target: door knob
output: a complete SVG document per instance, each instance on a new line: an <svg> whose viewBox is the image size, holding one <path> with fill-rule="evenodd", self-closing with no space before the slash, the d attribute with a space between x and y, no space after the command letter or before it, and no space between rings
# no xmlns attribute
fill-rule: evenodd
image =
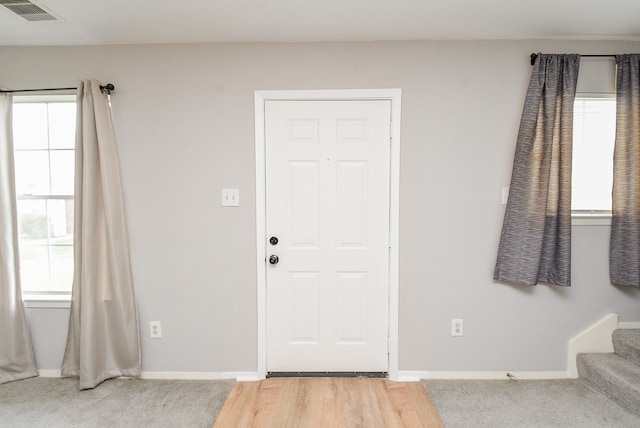
<svg viewBox="0 0 640 428"><path fill-rule="evenodd" d="M277 237L273 236L272 236L269 241L271 245L277 245L278 243L279 242Z"/></svg>
<svg viewBox="0 0 640 428"><path fill-rule="evenodd" d="M279 257L276 255L271 255L269 258L269 263L273 265L277 264L279 261Z"/></svg>

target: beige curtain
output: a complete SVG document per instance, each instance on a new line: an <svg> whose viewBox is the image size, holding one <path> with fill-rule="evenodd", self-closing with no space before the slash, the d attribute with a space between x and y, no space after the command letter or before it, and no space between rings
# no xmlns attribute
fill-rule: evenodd
<svg viewBox="0 0 640 428"><path fill-rule="evenodd" d="M0 94L0 384L16 380L37 376L31 340L25 315L21 292L18 244L16 201L15 195L12 129L12 96L5 94Z"/></svg>
<svg viewBox="0 0 640 428"><path fill-rule="evenodd" d="M524 285L536 285L538 281L563 286L570 286L571 276L571 173L573 130L573 110L579 65L580 55L538 54L534 65L519 129L508 201L505 214L494 275L494 279Z"/></svg>
<svg viewBox="0 0 640 428"><path fill-rule="evenodd" d="M141 360L138 313L135 299L129 251L129 242L126 221L119 163L108 95L101 91L99 82L92 80L79 81L77 100L76 162L74 260L75 266L68 337L62 365L62 376L78 376L80 389L93 388L106 379L121 376L139 376L141 372Z"/></svg>
<svg viewBox="0 0 640 428"><path fill-rule="evenodd" d="M612 202L612 218L610 248L610 279L612 284L640 287L640 54L616 55L617 71L617 111Z"/></svg>

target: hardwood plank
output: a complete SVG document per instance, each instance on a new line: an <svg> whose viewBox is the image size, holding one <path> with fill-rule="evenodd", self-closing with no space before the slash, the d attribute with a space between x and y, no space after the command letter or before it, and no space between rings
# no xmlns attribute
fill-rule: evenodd
<svg viewBox="0 0 640 428"><path fill-rule="evenodd" d="M384 379L342 378L272 378L256 382L236 382L215 423L214 428L244 427L313 428L317 427L374 428L380 427L441 428L443 425L425 390L419 382L409 383L395 382Z"/></svg>
<svg viewBox="0 0 640 428"><path fill-rule="evenodd" d="M317 379L300 379L303 384L310 384L310 388L311 392L308 403L309 405L307 411L302 419L307 427L320 426L342 426L342 416L339 411L341 398L339 389L334 379L326 378L319 378Z"/></svg>
<svg viewBox="0 0 640 428"><path fill-rule="evenodd" d="M401 416L399 412L393 410L394 404L387 383L381 383L376 386L376 397L378 405L381 410L383 426L394 427L399 427L403 426Z"/></svg>
<svg viewBox="0 0 640 428"><path fill-rule="evenodd" d="M444 427L444 426L437 412L426 391L420 382L408 383L407 387L410 392L409 396L414 407L425 427Z"/></svg>
<svg viewBox="0 0 640 428"><path fill-rule="evenodd" d="M439 427L443 426L434 408L421 384L417 383L404 383L400 385L390 383L386 384L387 390L392 402L392 410L396 412L400 417L403 426L428 427ZM434 414L437 418L433 418Z"/></svg>
<svg viewBox="0 0 640 428"><path fill-rule="evenodd" d="M235 382L235 383L216 421L216 427L220 422L220 426L247 426L251 418L251 409L257 397L257 390L260 384L252 382Z"/></svg>
<svg viewBox="0 0 640 428"><path fill-rule="evenodd" d="M277 383L260 383L257 391L253 422L251 426L261 427L262 426L270 426L275 417L277 411L278 399L282 385Z"/></svg>
<svg viewBox="0 0 640 428"><path fill-rule="evenodd" d="M292 378L287 381L282 383L282 392L279 398L279 401L274 421L279 426L286 428L306 427L305 417L305 413L309 406L309 402L308 397L310 384L298 378ZM270 379L263 382L281 383Z"/></svg>
<svg viewBox="0 0 640 428"><path fill-rule="evenodd" d="M318 426L324 426L331 427L341 425L337 414L338 402L338 392L335 383L332 379L318 379L320 382L313 382L311 389L311 403L315 403L310 407L308 415L309 421L317 421ZM308 426L312 425L309 422Z"/></svg>
<svg viewBox="0 0 640 428"><path fill-rule="evenodd" d="M389 418L385 418L383 414L383 407L380 406L378 400L379 391L382 390L380 386L384 384L385 380L381 379L353 379L357 385L359 394L359 401L362 413L367 418L363 422L365 426L374 428L385 426L385 421Z"/></svg>

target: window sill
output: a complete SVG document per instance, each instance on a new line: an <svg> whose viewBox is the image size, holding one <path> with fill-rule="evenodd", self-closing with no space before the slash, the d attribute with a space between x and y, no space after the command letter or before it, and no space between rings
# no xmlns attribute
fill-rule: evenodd
<svg viewBox="0 0 640 428"><path fill-rule="evenodd" d="M611 226L611 214L572 214L571 218L571 222L572 226Z"/></svg>
<svg viewBox="0 0 640 428"><path fill-rule="evenodd" d="M71 295L28 295L23 297L24 308L42 308L65 309L69 309L71 305Z"/></svg>

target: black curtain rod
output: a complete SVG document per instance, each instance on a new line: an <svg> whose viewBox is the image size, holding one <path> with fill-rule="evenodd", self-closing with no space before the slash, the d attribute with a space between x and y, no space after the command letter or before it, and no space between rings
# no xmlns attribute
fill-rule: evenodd
<svg viewBox="0 0 640 428"><path fill-rule="evenodd" d="M585 55L579 55L582 57L612 57L616 58L614 54L589 54ZM532 53L530 56L531 61L531 65L534 65L538 55L537 53Z"/></svg>
<svg viewBox="0 0 640 428"><path fill-rule="evenodd" d="M77 90L77 87L68 87L66 88L54 88L32 89L28 89L6 90L0 90L0 93L8 93L31 92L55 91L72 90ZM100 90L109 94L116 89L114 85L110 83L100 86Z"/></svg>

